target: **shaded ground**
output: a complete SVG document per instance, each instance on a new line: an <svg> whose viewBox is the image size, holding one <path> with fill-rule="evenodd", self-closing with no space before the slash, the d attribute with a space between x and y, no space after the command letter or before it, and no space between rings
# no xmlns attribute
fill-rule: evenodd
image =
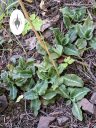
<svg viewBox="0 0 96 128"><path fill-rule="evenodd" d="M58 116L58 117L63 115L68 117L69 119L68 123L66 123L66 126L58 126L57 120L53 121L54 122L50 124L50 128L85 128L85 127L89 128L93 128L96 124L96 122L95 115L92 115L84 113L84 120L85 121L81 122L74 118L71 111L71 107L70 105L66 105L66 103L63 99L59 99L56 103L47 107L46 106L42 106L42 108L38 116L39 117L34 117L33 113L32 112L28 106L28 102L26 106L26 102L24 101L18 104L11 102L13 103L9 103L9 105L7 109L1 114L0 115L0 128L37 128L37 125L39 121L40 116L47 116L51 114L49 113L56 112L54 113L58 112L58 114L52 116ZM41 11L39 6L40 2L40 0L34 0L33 4L31 5L27 3L25 4L28 10L30 10L30 12L34 11L40 16L44 19L48 18L50 21L54 16L54 21L52 24L53 27L60 27L61 31L63 31L65 30L63 25L62 18L60 15L59 9L67 4L67 3L71 4L88 4L93 1L83 0L75 0L75 3L74 0L61 0L60 3L54 2L60 0L50 0L46 2L46 7L48 10L48 11L45 16L42 16L42 11ZM78 63L73 64L70 68L69 66L68 72L72 73L76 73L83 78L84 81L86 86L88 86L92 91L96 91L96 86L95 88L96 82L96 51L92 50L88 50L83 57L86 63L89 64L89 70L85 73L84 69L82 65ZM19 36L17 37L10 37L14 40L12 44L5 45L4 47L3 47L3 53L1 49L0 54L0 69L4 69L8 63L10 59L13 55L17 55L17 59L19 54L20 55L25 56L25 54L24 52L18 43L15 42L19 40L21 41L23 46L27 53L27 56L32 56L39 60L40 59L38 54L36 50L31 51L27 49L27 47L24 41L27 38L31 37L33 34L31 31L27 36L23 38ZM46 30L43 34L48 42L52 43L53 36L50 30ZM7 39L11 36L9 32L8 34L4 29L2 33L2 30L0 33ZM5 20L5 25L7 28L8 23L6 19ZM4 49L8 49L6 52ZM57 15L59 15L59 20L58 18ZM90 99L90 95L88 98ZM50 36L50 40L49 38Z"/></svg>

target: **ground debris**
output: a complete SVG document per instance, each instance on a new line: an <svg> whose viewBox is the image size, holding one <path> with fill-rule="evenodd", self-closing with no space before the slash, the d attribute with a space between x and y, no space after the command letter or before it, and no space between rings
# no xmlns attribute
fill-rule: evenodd
<svg viewBox="0 0 96 128"><path fill-rule="evenodd" d="M94 114L94 105L91 103L85 98L83 99L79 102L80 108L81 106L83 110L91 114Z"/></svg>
<svg viewBox="0 0 96 128"><path fill-rule="evenodd" d="M56 119L55 118L55 117L48 116L48 117L41 116L40 119L39 123L37 128L49 128L49 124Z"/></svg>
<svg viewBox="0 0 96 128"><path fill-rule="evenodd" d="M96 92L94 92L91 97L90 101L92 104L96 104Z"/></svg>
<svg viewBox="0 0 96 128"><path fill-rule="evenodd" d="M51 23L49 22L45 22L41 27L41 32L43 32L51 26Z"/></svg>
<svg viewBox="0 0 96 128"><path fill-rule="evenodd" d="M49 114L51 116L56 116L54 117L59 116L63 114L63 111L59 111L55 112L55 111Z"/></svg>
<svg viewBox="0 0 96 128"><path fill-rule="evenodd" d="M2 112L7 108L8 104L7 99L5 95L1 95L3 96L0 96L0 114Z"/></svg>
<svg viewBox="0 0 96 128"><path fill-rule="evenodd" d="M69 118L64 116L60 117L58 117L57 120L59 126L61 126L65 125L65 122L66 124L69 120Z"/></svg>
<svg viewBox="0 0 96 128"><path fill-rule="evenodd" d="M36 41L37 43L36 38L37 37L30 37L30 38L25 40L26 44L29 48L31 50L33 50L36 46Z"/></svg>

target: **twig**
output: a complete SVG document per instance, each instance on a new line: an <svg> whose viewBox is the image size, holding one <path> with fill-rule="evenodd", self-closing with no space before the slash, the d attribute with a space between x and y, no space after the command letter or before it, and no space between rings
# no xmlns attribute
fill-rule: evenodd
<svg viewBox="0 0 96 128"><path fill-rule="evenodd" d="M43 50L44 48L45 50L46 51L48 55L50 60L51 60L51 62L55 69L58 75L59 75L58 70L53 59L52 60L51 55L45 43L42 39L38 33L35 29L34 25L32 23L32 21L31 21L27 11L26 10L22 1L23 0L18 0L21 7L23 11L26 18L29 22L32 30L35 34L37 39L38 39L38 43L42 46Z"/></svg>
<svg viewBox="0 0 96 128"><path fill-rule="evenodd" d="M23 46L17 37L14 35L17 41L16 41L18 44L23 50L27 58L27 53Z"/></svg>
<svg viewBox="0 0 96 128"><path fill-rule="evenodd" d="M94 7L93 6L93 4L66 4L65 2L64 6L68 6L77 7L84 6L90 8Z"/></svg>

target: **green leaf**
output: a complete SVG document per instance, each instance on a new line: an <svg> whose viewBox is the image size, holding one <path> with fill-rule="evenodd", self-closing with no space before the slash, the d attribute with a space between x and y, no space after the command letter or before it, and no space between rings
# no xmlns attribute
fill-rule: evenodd
<svg viewBox="0 0 96 128"><path fill-rule="evenodd" d="M26 67L26 62L24 58L22 57L20 57L19 60L19 67L23 69L24 68Z"/></svg>
<svg viewBox="0 0 96 128"><path fill-rule="evenodd" d="M83 87L84 83L82 79L78 76L74 74L68 74L64 75L64 84L68 86L77 87Z"/></svg>
<svg viewBox="0 0 96 128"><path fill-rule="evenodd" d="M54 104L56 100L55 96L54 98L53 98L49 100L47 100L43 99L43 105L47 105L45 106L52 104Z"/></svg>
<svg viewBox="0 0 96 128"><path fill-rule="evenodd" d="M84 18L86 13L86 8L84 7L77 8L73 9L66 7L59 10L62 12L64 18L66 16L70 18L71 21L79 22L83 21Z"/></svg>
<svg viewBox="0 0 96 128"><path fill-rule="evenodd" d="M24 98L28 100L34 100L38 98L38 96L36 92L35 93L32 89L30 90L29 91L24 93Z"/></svg>
<svg viewBox="0 0 96 128"><path fill-rule="evenodd" d="M86 48L87 44L87 43L85 39L78 39L75 44L76 44L77 48L80 49Z"/></svg>
<svg viewBox="0 0 96 128"><path fill-rule="evenodd" d="M70 95L73 101L75 102L79 101L83 99L86 94L87 96L87 93L91 90L85 87L83 88L71 88L69 89ZM70 91L71 90L73 91Z"/></svg>
<svg viewBox="0 0 96 128"><path fill-rule="evenodd" d="M77 22L80 22L84 20L86 13L86 8L84 7L79 7L81 8L77 8L72 10L74 14L73 20Z"/></svg>
<svg viewBox="0 0 96 128"><path fill-rule="evenodd" d="M73 58L69 57L68 57L64 59L64 62L70 64L74 63L75 61Z"/></svg>
<svg viewBox="0 0 96 128"><path fill-rule="evenodd" d="M1 45L6 42L4 38L0 36L0 45Z"/></svg>
<svg viewBox="0 0 96 128"><path fill-rule="evenodd" d="M79 120L82 121L83 119L82 111L81 110L78 104L77 103L73 103L72 112L75 117Z"/></svg>
<svg viewBox="0 0 96 128"><path fill-rule="evenodd" d="M93 34L94 27L93 24L93 20L89 17L91 16L88 16L85 21L83 25L84 33L84 35L85 39L90 40L92 38Z"/></svg>
<svg viewBox="0 0 96 128"><path fill-rule="evenodd" d="M63 76L59 77L55 77L55 78L52 84L52 89L55 90L61 85L62 85L64 80ZM52 80L51 81L52 83Z"/></svg>
<svg viewBox="0 0 96 128"><path fill-rule="evenodd" d="M22 90L27 92L28 91L31 89L32 89L32 88L35 84L35 82L33 78L29 79L31 78L27 79L26 83L24 83L24 85L20 87L21 89Z"/></svg>
<svg viewBox="0 0 96 128"><path fill-rule="evenodd" d="M36 51L37 49L38 53L40 53L42 55L46 55L46 51L39 45L41 44L37 44Z"/></svg>
<svg viewBox="0 0 96 128"><path fill-rule="evenodd" d="M27 80L28 79L16 79L15 83L18 87L22 87L23 85Z"/></svg>
<svg viewBox="0 0 96 128"><path fill-rule="evenodd" d="M70 8L66 7L65 8L61 8L60 11L61 13L62 11L63 16L67 16L71 18L73 17L73 13L71 9L70 11Z"/></svg>
<svg viewBox="0 0 96 128"><path fill-rule="evenodd" d="M65 47L64 48L63 50L66 55L72 55L79 56L79 52L77 48L72 44L69 45Z"/></svg>
<svg viewBox="0 0 96 128"><path fill-rule="evenodd" d="M95 50L96 50L96 38L95 37L93 38L88 42L91 47Z"/></svg>
<svg viewBox="0 0 96 128"><path fill-rule="evenodd" d="M14 69L13 72L10 72L10 77L11 75L14 80L19 79L25 79L32 78L32 71L30 70L26 70Z"/></svg>
<svg viewBox="0 0 96 128"><path fill-rule="evenodd" d="M41 95L45 94L46 91L48 87L48 81L45 80L45 81L38 82L33 89L35 92L41 96Z"/></svg>
<svg viewBox="0 0 96 128"><path fill-rule="evenodd" d="M84 38L85 29L82 28L84 27L80 24L78 24L74 27L76 27L76 31L78 35L80 38Z"/></svg>
<svg viewBox="0 0 96 128"><path fill-rule="evenodd" d="M74 42L75 41L77 37L77 33L75 27L71 27L73 28L69 29L68 33L70 42Z"/></svg>
<svg viewBox="0 0 96 128"><path fill-rule="evenodd" d="M91 28L92 28L93 24L93 20L89 17L91 16L88 16L85 21L83 25L84 29Z"/></svg>
<svg viewBox="0 0 96 128"><path fill-rule="evenodd" d="M9 95L12 100L16 100L15 99L17 96L17 92L18 92L16 87L13 85L10 87L9 86L10 94Z"/></svg>
<svg viewBox="0 0 96 128"><path fill-rule="evenodd" d="M57 94L57 92L56 91L48 90L44 96L42 97L46 100L50 100L56 96Z"/></svg>
<svg viewBox="0 0 96 128"><path fill-rule="evenodd" d="M43 26L43 21L37 16L35 14L31 14L33 15L30 15L30 20L31 18L32 23L37 31L40 31L42 24ZM26 21L25 27L23 33L22 32L23 35L27 34L27 31L28 33L31 29L31 27L28 21Z"/></svg>
<svg viewBox="0 0 96 128"><path fill-rule="evenodd" d="M58 70L59 74L61 74L68 66L68 64L66 63L61 63L60 65L59 63Z"/></svg>
<svg viewBox="0 0 96 128"><path fill-rule="evenodd" d="M30 106L34 112L34 115L37 116L38 115L38 111L39 111L41 105L41 101L38 99L34 99L33 101L32 99Z"/></svg>
<svg viewBox="0 0 96 128"><path fill-rule="evenodd" d="M69 34L66 34L65 37L62 38L62 44L61 42L62 46L68 45L66 44L70 43L70 41Z"/></svg>
<svg viewBox="0 0 96 128"><path fill-rule="evenodd" d="M28 66L30 66L34 64L34 58L30 57L32 58L28 58L26 63L27 63Z"/></svg>
<svg viewBox="0 0 96 128"><path fill-rule="evenodd" d="M62 41L63 37L64 37L62 33L61 33L59 28L54 28L52 29L55 37L56 43L62 45Z"/></svg>
<svg viewBox="0 0 96 128"><path fill-rule="evenodd" d="M2 73L1 71L1 78L5 83L8 78L8 72L7 71L3 71Z"/></svg>
<svg viewBox="0 0 96 128"><path fill-rule="evenodd" d="M56 48L52 48L53 52L57 53L59 57L62 55L63 48L62 45L56 45Z"/></svg>
<svg viewBox="0 0 96 128"><path fill-rule="evenodd" d="M67 28L71 27L71 21L69 17L65 15L63 15L63 21L66 27Z"/></svg>
<svg viewBox="0 0 96 128"><path fill-rule="evenodd" d="M91 40L91 39L93 36L93 30L94 29L90 28L87 30L86 31L84 34L85 39L87 40Z"/></svg>
<svg viewBox="0 0 96 128"><path fill-rule="evenodd" d="M68 90L67 90L65 85L62 84L59 88L60 92L60 96L61 95L65 98L70 99L70 97L68 93Z"/></svg>
<svg viewBox="0 0 96 128"><path fill-rule="evenodd" d="M61 45L56 45L56 48L52 48L50 54L51 52L51 59L55 59L59 58L62 54L63 50L63 46Z"/></svg>

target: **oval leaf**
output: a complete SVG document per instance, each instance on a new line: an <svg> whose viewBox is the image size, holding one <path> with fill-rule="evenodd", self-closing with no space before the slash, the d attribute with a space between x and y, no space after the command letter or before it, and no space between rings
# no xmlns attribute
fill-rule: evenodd
<svg viewBox="0 0 96 128"><path fill-rule="evenodd" d="M46 94L45 93L46 91L48 86L48 82L46 81L42 81L41 83L37 83L35 87L33 88L34 92L35 90L37 94L38 93L40 95Z"/></svg>
<svg viewBox="0 0 96 128"><path fill-rule="evenodd" d="M67 90L65 86L66 85L62 85L59 87L60 93L64 98L70 99L68 98L70 98Z"/></svg>
<svg viewBox="0 0 96 128"><path fill-rule="evenodd" d="M34 115L37 116L38 114L38 110L40 109L41 103L39 99L34 99L33 101L32 99L30 106L33 110L34 111Z"/></svg>
<svg viewBox="0 0 96 128"><path fill-rule="evenodd" d="M77 103L73 103L72 112L75 117L79 120L82 121L83 119L82 112L78 104Z"/></svg>
<svg viewBox="0 0 96 128"><path fill-rule="evenodd" d="M50 91L46 93L43 97L45 100L50 100L56 96L57 92L55 91Z"/></svg>
<svg viewBox="0 0 96 128"><path fill-rule="evenodd" d="M89 44L95 51L96 49L96 38L93 38L90 42L89 40Z"/></svg>
<svg viewBox="0 0 96 128"><path fill-rule="evenodd" d="M78 39L76 42L76 44L78 48L78 49L82 49L86 47L87 45L87 43L85 39Z"/></svg>
<svg viewBox="0 0 96 128"><path fill-rule="evenodd" d="M73 88L73 91L70 92L70 95L74 102L75 100L76 102L80 100L82 100L82 97L83 99L86 94L87 96L87 93L91 90L85 87L83 88Z"/></svg>
<svg viewBox="0 0 96 128"><path fill-rule="evenodd" d="M66 74L64 77L64 84L68 86L77 87L83 87L84 83L81 78L74 74Z"/></svg>
<svg viewBox="0 0 96 128"><path fill-rule="evenodd" d="M38 96L31 88L31 90L27 92L24 94L24 98L28 100L33 100L38 98Z"/></svg>
<svg viewBox="0 0 96 128"><path fill-rule="evenodd" d="M64 48L64 53L67 55L72 55L79 56L79 52L77 48L72 44L69 45L65 47Z"/></svg>

